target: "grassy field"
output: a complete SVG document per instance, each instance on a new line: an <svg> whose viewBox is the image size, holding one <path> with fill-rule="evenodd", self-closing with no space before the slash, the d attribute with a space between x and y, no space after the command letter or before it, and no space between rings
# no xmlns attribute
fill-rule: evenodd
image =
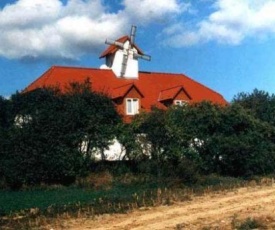
<svg viewBox="0 0 275 230"><path fill-rule="evenodd" d="M71 186L43 186L32 188L28 187L20 191L16 191L0 190L0 225L5 229L23 228L27 229L31 229L35 226L39 226L41 218L56 218L61 215L74 216L93 216L105 213L123 213L140 207L149 206L154 206L162 204L170 204L175 201L179 201L188 200L191 194L201 194L212 190L229 189L243 186L246 182L242 180L234 178L223 178L212 176L203 179L197 184L186 186L181 182L170 178L160 181L155 178L147 178L138 176L128 175L119 178L115 178L107 172L99 175L93 175Z"/></svg>
<svg viewBox="0 0 275 230"><path fill-rule="evenodd" d="M72 207L85 206L91 206L107 201L110 203L129 202L133 202L134 198L133 194L139 194L142 192L150 191L157 187L157 185L151 183L139 185L135 184L120 184L116 183L110 187L103 187L98 189L88 188L83 188L75 186L64 187L58 186L59 187L37 188L29 189L21 191L10 191L4 190L0 191L0 215L8 215L33 208L38 208L42 212L49 210L49 207L59 212L66 211L70 209L75 209Z"/></svg>
<svg viewBox="0 0 275 230"><path fill-rule="evenodd" d="M0 211L1 215L6 215L18 212L22 210L27 210L33 208L37 208L41 210L41 211L46 210L49 206L56 207L62 207L74 204L89 203L97 199L102 196L111 195L103 191L94 191L80 188L68 187L63 188L47 189L38 189L22 191L0 191L0 205L1 203Z"/></svg>

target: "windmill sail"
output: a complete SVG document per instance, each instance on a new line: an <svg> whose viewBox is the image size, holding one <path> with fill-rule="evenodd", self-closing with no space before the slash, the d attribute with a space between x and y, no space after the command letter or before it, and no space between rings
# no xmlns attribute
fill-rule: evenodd
<svg viewBox="0 0 275 230"><path fill-rule="evenodd" d="M146 54L142 55L138 54L139 53L134 53L134 57L136 58L140 58L144 60L151 61L151 56L149 55L144 55Z"/></svg>
<svg viewBox="0 0 275 230"><path fill-rule="evenodd" d="M135 43L135 38L136 30L136 26L133 25L131 29L130 39L130 43L131 47L132 48Z"/></svg>
<svg viewBox="0 0 275 230"><path fill-rule="evenodd" d="M112 45L116 46L122 49L124 48L124 44L120 42L106 39L105 44Z"/></svg>
<svg viewBox="0 0 275 230"><path fill-rule="evenodd" d="M121 69L121 77L124 77L126 72L128 58L128 54L123 54L123 57Z"/></svg>

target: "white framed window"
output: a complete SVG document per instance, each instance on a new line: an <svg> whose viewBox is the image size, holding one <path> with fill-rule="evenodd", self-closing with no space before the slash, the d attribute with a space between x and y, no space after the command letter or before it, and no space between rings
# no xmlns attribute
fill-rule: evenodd
<svg viewBox="0 0 275 230"><path fill-rule="evenodd" d="M174 104L178 106L185 106L187 103L187 101L183 100L174 100Z"/></svg>
<svg viewBox="0 0 275 230"><path fill-rule="evenodd" d="M126 114L129 115L134 115L139 113L139 99L135 98L126 98Z"/></svg>

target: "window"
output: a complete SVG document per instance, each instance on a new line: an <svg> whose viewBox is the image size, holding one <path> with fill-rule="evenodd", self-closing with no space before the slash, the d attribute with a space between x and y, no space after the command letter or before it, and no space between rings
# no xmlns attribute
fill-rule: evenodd
<svg viewBox="0 0 275 230"><path fill-rule="evenodd" d="M176 100L175 99L174 104L178 106L183 106L187 104L187 101L183 100Z"/></svg>
<svg viewBox="0 0 275 230"><path fill-rule="evenodd" d="M134 115L139 113L139 99L135 98L127 98L126 101L126 114L129 115Z"/></svg>

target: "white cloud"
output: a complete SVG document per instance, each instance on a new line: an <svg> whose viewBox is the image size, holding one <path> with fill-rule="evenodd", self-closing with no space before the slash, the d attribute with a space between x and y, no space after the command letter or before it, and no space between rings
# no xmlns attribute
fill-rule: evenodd
<svg viewBox="0 0 275 230"><path fill-rule="evenodd" d="M29 0L21 0L12 5L7 5L0 13L0 27L7 29L11 27L16 28L32 27L39 26L42 24L49 23L58 18L62 5L62 3L58 1L54 0L46 0L48 1L40 0L33 1Z"/></svg>
<svg viewBox="0 0 275 230"><path fill-rule="evenodd" d="M36 58L55 58L76 59L85 53L98 52L99 47L104 47L104 42L106 38L116 38L123 35L129 31L132 22L149 23L168 18L185 10L188 5L179 3L178 0L158 0L157 2L153 0L140 0L138 6L136 0L122 0L122 8L116 12L110 13L107 6L103 5L103 0L67 0L65 3L60 0L18 0L12 4L8 4L4 8L0 9L0 55L9 58L23 58L27 57Z"/></svg>
<svg viewBox="0 0 275 230"><path fill-rule="evenodd" d="M170 32L170 37L166 40L166 44L173 46L188 46L203 42L216 41L221 43L237 45L241 43L246 37L264 37L272 35L275 35L275 0L218 0L214 3L213 8L214 12L210 14L207 18L196 24L193 29L181 30L181 32L172 34Z"/></svg>
<svg viewBox="0 0 275 230"><path fill-rule="evenodd" d="M127 14L131 15L133 17L135 21L139 21L142 23L146 23L154 21L155 22L162 22L168 19L167 16L176 15L181 13L185 11L189 8L190 4L186 3L180 3L180 1L176 0L139 0L138 2L135 0L124 0L123 2L125 6L125 10Z"/></svg>
<svg viewBox="0 0 275 230"><path fill-rule="evenodd" d="M186 28L183 24L177 23L178 24L174 24L164 29L163 32L164 33L166 37L170 38L170 40L165 39L163 43L167 43L166 44L170 42L169 46L170 45L174 47L178 47L189 46L197 43L198 42L198 38L197 34L191 31L187 31L186 33ZM183 33L184 35L184 39L182 39Z"/></svg>
<svg viewBox="0 0 275 230"><path fill-rule="evenodd" d="M177 47L189 46L205 42L214 41L227 44L240 44L246 37L266 37L275 34L275 0L201 0L202 4L210 5L210 13L198 22L199 10L182 0L120 0L120 7L116 10L109 11L112 3L108 2L108 6L101 0L19 0L0 8L0 55L9 58L55 58L76 59L87 53L99 53L104 46L105 38L115 39L129 32L131 23L146 27L153 23L161 24L165 28L162 33L165 44ZM188 12L189 14L185 21L178 20Z"/></svg>

